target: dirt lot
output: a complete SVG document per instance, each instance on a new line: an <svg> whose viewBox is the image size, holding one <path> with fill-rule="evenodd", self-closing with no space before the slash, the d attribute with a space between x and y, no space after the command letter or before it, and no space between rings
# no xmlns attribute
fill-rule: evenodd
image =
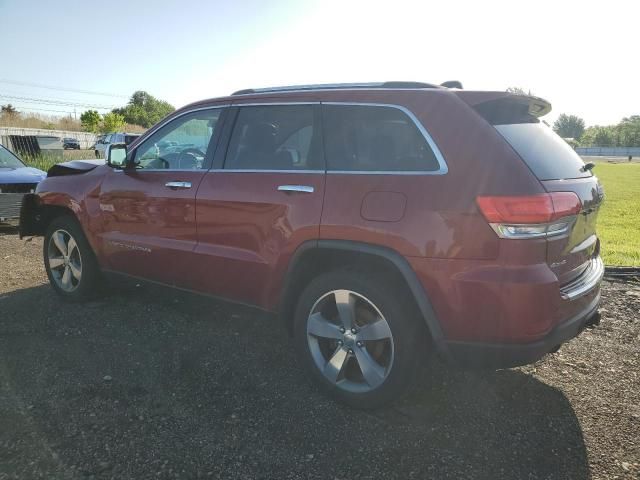
<svg viewBox="0 0 640 480"><path fill-rule="evenodd" d="M597 329L589 330L554 354L530 367L487 373L454 372L436 364L415 394L393 408L367 413L341 407L319 395L303 375L285 331L266 314L210 300L148 288L136 288L114 293L100 301L78 306L62 304L47 285L41 261L42 240L20 241L11 229L0 229L0 479L66 478L322 478L480 478L531 479L640 478L640 284L607 282L603 294L603 321Z"/></svg>

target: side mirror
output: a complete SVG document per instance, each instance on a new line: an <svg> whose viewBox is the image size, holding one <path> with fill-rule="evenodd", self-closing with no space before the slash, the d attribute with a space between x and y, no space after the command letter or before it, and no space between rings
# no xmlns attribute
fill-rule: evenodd
<svg viewBox="0 0 640 480"><path fill-rule="evenodd" d="M115 168L122 169L126 167L127 153L127 146L124 144L112 144L107 146L106 157L106 162L110 167Z"/></svg>

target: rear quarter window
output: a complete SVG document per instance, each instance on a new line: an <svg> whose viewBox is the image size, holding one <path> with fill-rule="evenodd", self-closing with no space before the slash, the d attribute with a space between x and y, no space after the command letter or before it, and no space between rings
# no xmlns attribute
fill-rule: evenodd
<svg viewBox="0 0 640 480"><path fill-rule="evenodd" d="M323 105L323 119L325 143L325 154L327 161L327 169L334 171L360 171L401 172L440 171L441 165L437 156L426 137L411 118L400 109L388 106Z"/></svg>
<svg viewBox="0 0 640 480"><path fill-rule="evenodd" d="M520 123L493 125L496 129L514 149L534 173L538 179L543 180L582 178L592 176L591 172L581 170L584 165L583 161L569 145L546 125L538 122L534 123Z"/></svg>

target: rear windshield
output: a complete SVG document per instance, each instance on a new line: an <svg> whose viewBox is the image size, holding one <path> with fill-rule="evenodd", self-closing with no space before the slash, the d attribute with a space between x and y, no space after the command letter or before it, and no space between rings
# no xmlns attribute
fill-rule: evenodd
<svg viewBox="0 0 640 480"><path fill-rule="evenodd" d="M125 135L125 144L128 145L132 143L139 135Z"/></svg>
<svg viewBox="0 0 640 480"><path fill-rule="evenodd" d="M541 123L513 123L512 124L493 125L527 164L536 176L541 180L565 179L589 177L593 175L589 171L584 172L580 170L584 165L583 161L568 144L548 127Z"/></svg>

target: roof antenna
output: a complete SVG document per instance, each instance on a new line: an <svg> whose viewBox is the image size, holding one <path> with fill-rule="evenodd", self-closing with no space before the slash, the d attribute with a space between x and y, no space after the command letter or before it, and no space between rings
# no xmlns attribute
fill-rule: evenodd
<svg viewBox="0 0 640 480"><path fill-rule="evenodd" d="M454 80L450 80L452 81L446 81L441 84L442 87L448 88L452 88L463 89L462 83L460 81Z"/></svg>

